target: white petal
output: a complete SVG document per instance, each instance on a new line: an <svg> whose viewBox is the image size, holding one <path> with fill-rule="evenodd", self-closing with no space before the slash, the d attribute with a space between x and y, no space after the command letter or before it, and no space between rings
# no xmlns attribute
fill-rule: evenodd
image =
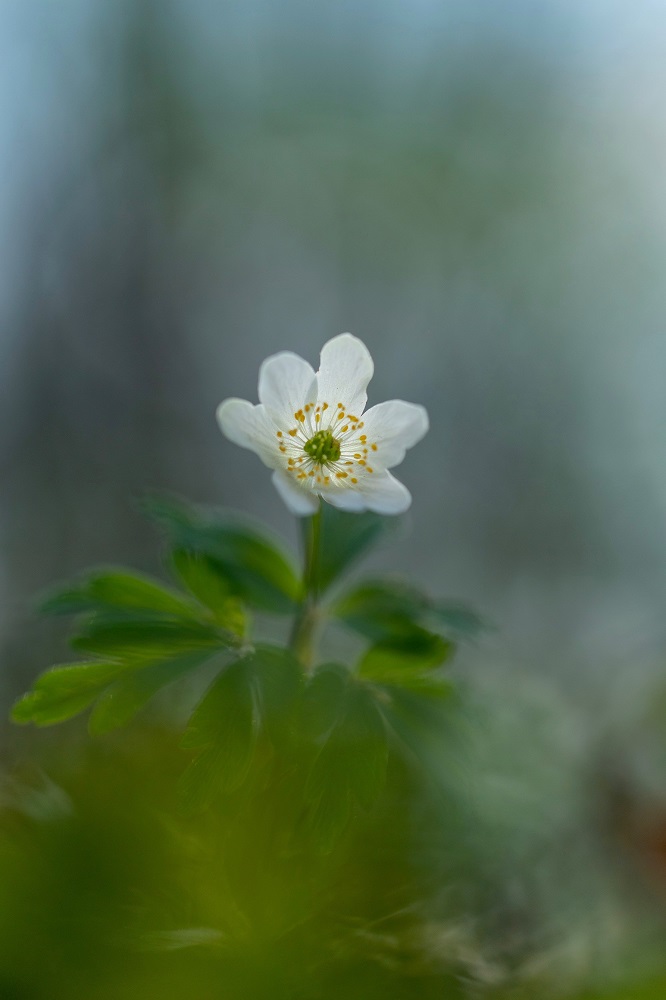
<svg viewBox="0 0 666 1000"><path fill-rule="evenodd" d="M368 509L365 498L357 491L350 487L346 488L335 488L322 491L321 496L330 504L341 510L352 512L361 512Z"/></svg>
<svg viewBox="0 0 666 1000"><path fill-rule="evenodd" d="M272 478L273 483L284 502L291 512L298 516L309 516L315 513L319 506L319 498L308 489L297 486L292 479L286 473L279 471L274 471Z"/></svg>
<svg viewBox="0 0 666 1000"><path fill-rule="evenodd" d="M295 425L294 414L308 403L316 399L316 387L315 374L310 364L296 354L289 352L281 352L266 359L261 366L259 376L258 393L260 401L265 407L270 418L284 431Z"/></svg>
<svg viewBox="0 0 666 1000"><path fill-rule="evenodd" d="M227 438L237 445L254 451L268 467L275 468L280 462L280 457L275 430L262 405L253 405L248 401L237 398L230 398L223 401L217 409L217 419L221 429Z"/></svg>
<svg viewBox="0 0 666 1000"><path fill-rule="evenodd" d="M398 400L392 400L372 406L363 416L365 433L369 443L378 445L373 458L377 465L385 469L397 465L404 459L406 450L418 442L428 432L429 424L427 412L423 406Z"/></svg>
<svg viewBox="0 0 666 1000"><path fill-rule="evenodd" d="M366 508L376 513L388 515L396 515L405 512L411 504L411 495L406 487L388 472L365 476L361 488Z"/></svg>
<svg viewBox="0 0 666 1000"><path fill-rule="evenodd" d="M334 409L340 401L344 404L346 412L356 416L361 416L367 401L367 386L373 374L374 366L370 353L362 341L348 333L344 333L327 342L321 351L320 368L317 374L318 392L318 402L326 402Z"/></svg>

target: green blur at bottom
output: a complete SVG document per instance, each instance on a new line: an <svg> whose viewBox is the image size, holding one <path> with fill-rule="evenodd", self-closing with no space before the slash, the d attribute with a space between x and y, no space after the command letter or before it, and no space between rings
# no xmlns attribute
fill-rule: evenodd
<svg viewBox="0 0 666 1000"><path fill-rule="evenodd" d="M17 769L0 816L0 999L5 1000L98 1000L168 998L301 998L459 997L458 987L445 971L424 964L416 928L420 873L411 860L407 774L392 774L390 788L372 819L360 817L353 833L331 854L315 853L300 830L299 797L288 772L254 784L249 794L231 796L205 813L187 817L180 812L175 788L184 760L171 733L153 730L96 745L46 744L41 752L31 748L29 771Z"/></svg>

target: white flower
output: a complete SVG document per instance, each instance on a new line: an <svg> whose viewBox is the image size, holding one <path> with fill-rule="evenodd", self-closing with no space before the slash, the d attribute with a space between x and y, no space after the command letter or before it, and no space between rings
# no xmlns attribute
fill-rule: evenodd
<svg viewBox="0 0 666 1000"><path fill-rule="evenodd" d="M366 389L375 368L365 344L346 332L327 342L322 349L318 373L298 355L284 351L265 360L260 369L258 389L259 406L238 398L227 399L218 407L217 416L222 431L232 442L254 451L273 472L273 482L290 511L300 516L309 516L318 510L319 496L341 510L357 512L369 510L382 514L400 514L412 503L408 489L387 471L401 462L407 449L417 443L429 429L426 408L399 400L380 403L365 411L367 398Z"/></svg>

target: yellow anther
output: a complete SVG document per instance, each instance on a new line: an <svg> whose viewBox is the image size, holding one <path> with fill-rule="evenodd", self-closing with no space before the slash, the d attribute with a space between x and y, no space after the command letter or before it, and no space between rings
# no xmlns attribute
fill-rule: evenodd
<svg viewBox="0 0 666 1000"><path fill-rule="evenodd" d="M346 424L341 428L341 432L346 432L349 428L348 429L348 424Z"/></svg>
<svg viewBox="0 0 666 1000"><path fill-rule="evenodd" d="M320 422L321 418L321 415L318 411L315 416L315 420L317 423Z"/></svg>
<svg viewBox="0 0 666 1000"><path fill-rule="evenodd" d="M327 408L328 410L329 405L326 401L322 405L322 409L324 412Z"/></svg>
<svg viewBox="0 0 666 1000"><path fill-rule="evenodd" d="M361 443L365 444L367 437L366 435L361 435L359 439Z"/></svg>
<svg viewBox="0 0 666 1000"><path fill-rule="evenodd" d="M359 459L362 457L361 453L354 453L353 458L355 459Z"/></svg>
<svg viewBox="0 0 666 1000"><path fill-rule="evenodd" d="M352 484L357 484L358 482L358 480L356 478L352 477L350 481L351 481Z"/></svg>
<svg viewBox="0 0 666 1000"><path fill-rule="evenodd" d="M348 419L353 422L358 422L358 420L359 418L351 414L348 414Z"/></svg>
<svg viewBox="0 0 666 1000"><path fill-rule="evenodd" d="M377 451L377 444L373 443L371 446L371 447L373 451Z"/></svg>
<svg viewBox="0 0 666 1000"><path fill-rule="evenodd" d="M283 435L282 431L277 431L276 433L278 438L281 438Z"/></svg>
<svg viewBox="0 0 666 1000"><path fill-rule="evenodd" d="M367 470L367 472L371 474L372 474L374 470L370 467L368 465Z"/></svg>
<svg viewBox="0 0 666 1000"><path fill-rule="evenodd" d="M347 478L348 474L347 472L342 471L336 473L336 477L339 478Z"/></svg>
<svg viewBox="0 0 666 1000"><path fill-rule="evenodd" d="M280 445L279 448L279 449L282 453L286 452L286 448L284 445Z"/></svg>
<svg viewBox="0 0 666 1000"><path fill-rule="evenodd" d="M338 408L340 409L344 409L344 406L342 402L339 402L337 405Z"/></svg>
<svg viewBox="0 0 666 1000"><path fill-rule="evenodd" d="M290 429L288 432L290 436L294 437L297 434L298 430L297 428L293 428L295 429Z"/></svg>

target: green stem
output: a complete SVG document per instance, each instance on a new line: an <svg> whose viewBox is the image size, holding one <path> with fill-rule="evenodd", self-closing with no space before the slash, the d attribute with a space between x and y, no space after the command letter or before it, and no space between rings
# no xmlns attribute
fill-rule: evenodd
<svg viewBox="0 0 666 1000"><path fill-rule="evenodd" d="M321 507L313 516L302 521L304 544L304 562L303 585L301 601L293 626L290 642L290 648L307 673L312 669L314 658L314 638L319 616L317 606L319 594L318 579L318 570L321 530Z"/></svg>

